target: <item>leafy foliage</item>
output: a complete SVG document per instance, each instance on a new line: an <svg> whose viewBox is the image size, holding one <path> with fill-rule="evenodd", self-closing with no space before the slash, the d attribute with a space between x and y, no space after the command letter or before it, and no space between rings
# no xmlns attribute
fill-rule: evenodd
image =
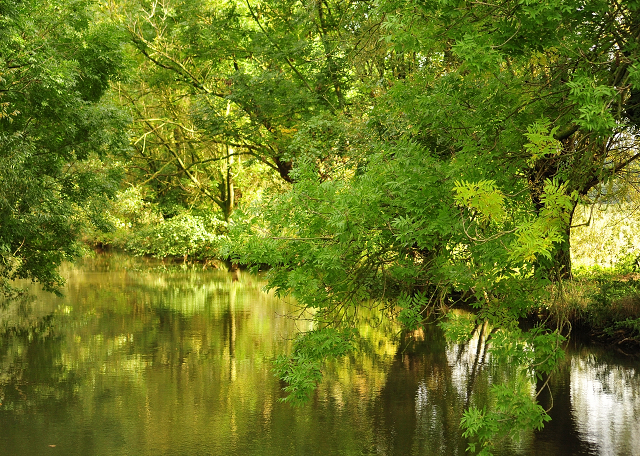
<svg viewBox="0 0 640 456"><path fill-rule="evenodd" d="M160 258L175 257L198 259L214 258L219 257L218 248L221 241L225 237L226 223L213 217L206 218L189 214L181 214L153 225L148 225L136 232L136 234L128 239L125 248L137 255L149 255Z"/></svg>
<svg viewBox="0 0 640 456"><path fill-rule="evenodd" d="M456 201L460 206L465 207L473 212L473 217L477 217L480 222L486 222L494 220L499 222L506 215L504 209L504 198L500 191L495 188L495 182L482 180L472 183L463 181L457 182L454 187Z"/></svg>
<svg viewBox="0 0 640 456"><path fill-rule="evenodd" d="M523 334L517 320L536 308L549 283L571 276L569 232L576 205L600 194L620 173L637 174L640 83L638 31L639 2L548 0L535 2L403 1L332 1L188 2L181 0L111 2L94 11L99 20L90 22L88 3L62 0L39 5L34 2L0 3L7 26L1 29L0 103L3 219L0 235L4 278L33 277L53 288L59 281L53 266L73 255L79 219L107 224L100 195L115 194L116 168L106 177L93 171L126 147L125 122L119 111L99 103L112 80L120 79L110 96L133 116L134 156L127 164L128 180L144 188L144 203L159 209L162 224L144 223L129 247L141 254L194 256L219 254L243 263L269 266L268 287L281 296L290 295L312 312L317 329L298 340L292 355L277 362L293 401L309 397L322 372L322 360L346 354L357 310L372 302L382 303L409 330L416 329L433 310L467 302L493 328L491 356L509 358L518 367L510 383L493 388L494 401L484 409L468 409L464 424L485 454L498 437L541 425L547 417L528 394L529 380L550 373L561 359L561 334L541 328ZM457 341L469 335L472 322L452 316L441 324ZM239 197L250 194L254 204L233 216ZM121 31L126 36L128 59L122 58ZM128 78L118 78L124 64L133 66ZM36 22L27 21L26 11L36 11ZM51 12L64 20L47 23ZM282 179L278 186L265 170Z"/></svg>
<svg viewBox="0 0 640 456"><path fill-rule="evenodd" d="M537 394L532 394L534 384L532 380L541 380L548 377L557 367L564 355L559 345L566 339L557 331L546 331L541 327L537 327L525 334L517 329L506 330L502 329L493 333L490 351L493 363L497 365L512 365L512 372L504 383L495 383L490 386L492 403L481 408L472 405L464 413L461 422L464 437L469 438L468 450L479 454L490 455L503 438L518 439L523 431L534 429L540 430L550 418L546 410L536 402Z"/></svg>
<svg viewBox="0 0 640 456"><path fill-rule="evenodd" d="M418 293L411 296L402 293L398 299L400 310L397 318L404 328L408 330L416 330L422 323L425 317L421 314L428 308L429 302L428 297L422 293Z"/></svg>
<svg viewBox="0 0 640 456"><path fill-rule="evenodd" d="M6 8L3 2L0 32L0 215L0 278L3 289L8 290L8 281L18 278L28 278L41 283L45 289L55 291L63 282L56 269L61 262L78 256L80 249L76 242L83 225L102 222L105 199L116 192L122 169L115 159L128 149L127 125L129 121L118 109L100 101L111 79L116 78L122 66L122 54L116 30L99 21L92 21L92 5L86 1L61 1L47 2L23 1Z"/></svg>
<svg viewBox="0 0 640 456"><path fill-rule="evenodd" d="M501 438L508 437L517 438L520 432L532 429L540 430L545 422L551 420L543 408L522 391L522 384L516 385L512 384L507 385L492 385L491 390L492 395L495 399L495 404L491 410L472 407L465 411L461 423L464 430L463 437L474 437L478 442L469 442L467 450L485 456L490 456L494 444L498 443Z"/></svg>
<svg viewBox="0 0 640 456"><path fill-rule="evenodd" d="M352 128L347 158L338 153L327 154L331 141L314 141L314 129L300 127L297 134L311 136L307 142L299 141L292 172L293 186L287 193L270 199L261 216L261 229L238 236L236 257L243 262L269 263L269 287L315 310L318 323L339 325L363 303L373 299L401 307L398 317L408 328L414 328L429 308L453 304L458 297L474 304L480 317L499 329L492 337L493 355L509 357L522 368L509 387L494 389L495 407L480 414L469 428L487 452L495 434L507 435L509 425L516 429L541 426L546 418L531 396L523 400L524 379L551 372L561 358L560 333L539 330L524 334L517 330L517 321L535 307L549 282L570 275L569 232L576 203L639 157L634 138L635 122L623 113L633 105L631 80L638 53L633 33L639 4L561 0L519 4L435 1L406 3L388 0L371 9L370 17L381 21L380 49L358 57L375 67L379 53L384 53L386 63L380 66L373 101L354 97L362 117L356 122L344 119ZM451 333L462 339L470 326L450 320ZM373 79L362 78L361 88L372 87Z"/></svg>
<svg viewBox="0 0 640 456"><path fill-rule="evenodd" d="M471 339L472 333L476 326L477 320L477 316L473 314L458 314L451 311L445 318L439 322L439 326L444 330L447 340L456 343L464 343Z"/></svg>
<svg viewBox="0 0 640 456"><path fill-rule="evenodd" d="M283 389L288 395L281 400L297 405L303 405L310 397L322 377L321 366L325 360L340 357L353 350L353 342L356 335L353 330L339 330L329 327L311 331L300 335L296 340L293 347L293 353L291 357L283 355L276 359L274 373L287 384Z"/></svg>

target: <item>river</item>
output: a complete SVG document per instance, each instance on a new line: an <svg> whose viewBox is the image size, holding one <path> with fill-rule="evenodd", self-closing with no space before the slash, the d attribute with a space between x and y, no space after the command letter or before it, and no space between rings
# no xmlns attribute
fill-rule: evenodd
<svg viewBox="0 0 640 456"><path fill-rule="evenodd" d="M291 318L296 304L263 292L261 280L244 272L236 282L227 273L216 271L160 271L142 267L132 258L103 256L63 270L68 283L61 298L34 289L32 298L0 310L0 455L305 455L464 455L466 444L458 424L465 405L485 394L492 375L477 340L464 346L447 343L437 327L398 336L399 329L388 323L361 327L364 342L356 354L330 364L311 403L295 408L280 401L282 385L272 372L273 357L288 350L296 331L308 329L308 322ZM551 380L553 396L552 421L541 431L522 435L519 443L503 443L498 455L577 455L628 456L640 454L640 361L599 347L571 344L561 370ZM541 397L542 403L550 403L551 397Z"/></svg>

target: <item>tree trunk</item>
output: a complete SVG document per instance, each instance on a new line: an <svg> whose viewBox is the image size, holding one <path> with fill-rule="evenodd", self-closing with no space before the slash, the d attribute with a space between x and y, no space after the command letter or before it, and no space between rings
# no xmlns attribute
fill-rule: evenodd
<svg viewBox="0 0 640 456"><path fill-rule="evenodd" d="M572 276L572 268L570 252L570 229L568 225L565 234L565 238L561 244L557 245L554 252L553 265L553 277L551 277L553 281L570 279Z"/></svg>

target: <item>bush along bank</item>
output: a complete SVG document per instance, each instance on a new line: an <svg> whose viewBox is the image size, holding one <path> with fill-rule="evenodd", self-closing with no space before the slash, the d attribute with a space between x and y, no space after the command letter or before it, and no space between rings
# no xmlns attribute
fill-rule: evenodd
<svg viewBox="0 0 640 456"><path fill-rule="evenodd" d="M164 262L185 264L200 263L216 267L227 263L228 223L213 216L206 216L183 213L169 218L160 218L151 222L129 226L120 226L116 225L109 230L90 233L85 239L85 243L95 252L116 251L125 252L135 256L155 258Z"/></svg>
<svg viewBox="0 0 640 456"><path fill-rule="evenodd" d="M211 217L207 218L188 214L181 214L157 224L147 226L135 233L126 241L124 248L135 255L147 255L159 258L182 258L185 263L189 260L194 261L205 261L213 258L220 259L220 245L226 240L227 222Z"/></svg>

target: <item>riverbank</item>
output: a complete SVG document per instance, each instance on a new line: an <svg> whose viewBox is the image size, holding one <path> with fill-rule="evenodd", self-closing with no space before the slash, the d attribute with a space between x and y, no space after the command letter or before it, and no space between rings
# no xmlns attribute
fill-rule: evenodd
<svg viewBox="0 0 640 456"><path fill-rule="evenodd" d="M616 350L626 354L640 355L640 274L635 272L597 270L597 271L580 271L573 280L553 284L549 299L542 305L537 315L531 316L539 321L563 320L569 322L573 336L586 338L593 342L611 347Z"/></svg>

